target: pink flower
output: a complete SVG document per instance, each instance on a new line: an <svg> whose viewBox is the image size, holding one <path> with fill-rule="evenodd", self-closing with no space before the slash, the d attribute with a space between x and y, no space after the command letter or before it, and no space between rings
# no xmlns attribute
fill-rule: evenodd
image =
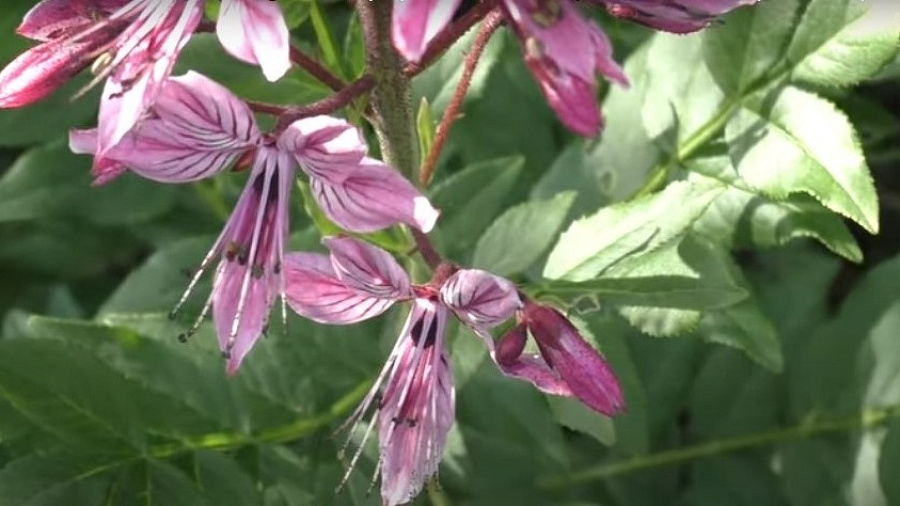
<svg viewBox="0 0 900 506"><path fill-rule="evenodd" d="M503 5L512 28L522 43L525 61L537 80L546 99L565 125L580 135L591 136L598 134L602 122L597 102L597 81L595 75L599 73L622 85L627 85L627 78L612 57L612 48L608 38L600 28L582 17L573 3L565 0L504 0Z"/></svg>
<svg viewBox="0 0 900 506"><path fill-rule="evenodd" d="M212 291L198 322L202 321L211 304L220 347L227 360L227 371L233 374L266 327L271 308L277 296L284 292L283 259L288 230L288 204L295 171L286 155L273 148L265 146L259 148L250 177L229 220L192 281L182 300L186 298L204 270L215 257L221 258L214 277Z"/></svg>
<svg viewBox="0 0 900 506"><path fill-rule="evenodd" d="M431 230L439 212L398 173L378 161L364 157L367 149L358 130L344 120L323 116L297 120L275 138L260 132L249 106L220 85L199 74L192 72L166 80L157 100L139 124L114 146L93 172L98 183L106 182L129 169L149 179L170 183L191 182L221 172L239 160L253 164L250 176L231 216L175 310L181 307L206 269L218 258L219 264L214 277L212 293L198 320L184 338L196 331L211 306L222 352L228 357L228 372L235 372L264 329L274 300L286 290L283 271L285 238L288 230L288 199L298 167L308 175L321 207L334 221L350 231L365 232L403 223L424 230ZM324 280L303 288L293 298L313 297L329 300L327 280L334 274L313 257L306 263L310 277L323 272ZM74 152L97 154L97 130L75 130L70 134L70 145ZM342 318L354 321L386 309L388 302L377 306L354 305ZM337 296L347 291L340 284Z"/></svg>
<svg viewBox="0 0 900 506"><path fill-rule="evenodd" d="M510 26L521 42L525 61L537 81L546 99L563 123L574 132L586 136L596 136L603 124L597 101L597 73L623 86L627 85L627 80L622 70L612 57L612 47L606 34L597 26L582 17L572 1L564 0L502 0L501 4ZM603 3L613 15L634 20L659 29L682 33L697 30L707 25L714 18L739 6L753 4L756 0L588 0L595 4ZM409 60L418 61L424 53L428 43L450 22L460 0L395 0L392 23L393 42L398 51Z"/></svg>
<svg viewBox="0 0 900 506"><path fill-rule="evenodd" d="M378 422L383 504L391 506L411 501L437 468L453 418L454 394L448 357L443 346L446 321L451 313L484 340L500 370L509 376L529 381L542 391L556 395L573 396L599 412L613 416L625 407L618 381L603 358L581 338L574 326L556 310L522 299L513 283L475 268L458 270L449 264L439 265L431 282L423 285L412 285L406 273L388 252L352 238L325 238L330 254L294 253L285 256L286 297L290 307L300 315L321 323L345 325L380 315L398 301L412 301L413 307L397 342L370 392L345 425L357 426L374 405L375 414L365 431L362 448ZM519 323L496 344L489 331L516 315ZM528 330L535 338L541 356L524 354ZM358 450L344 479L348 477L360 455Z"/></svg>
<svg viewBox="0 0 900 506"><path fill-rule="evenodd" d="M223 170L241 156L256 148L261 141L261 136L252 112L247 105L229 92L226 88L198 73L189 72L185 75L168 79L162 86L156 101L135 129L127 133L119 143L109 150L101 162L94 165L93 174L98 185L116 177L128 168L144 177L157 181L171 183L189 182L205 178ZM96 129L74 130L70 133L70 147L73 152L95 154L98 150Z"/></svg>
<svg viewBox="0 0 900 506"><path fill-rule="evenodd" d="M96 166L103 165L105 156L135 125L149 107L153 105L180 52L198 25L203 13L204 0L43 0L27 14L17 32L42 43L20 55L0 73L0 107L20 107L41 99L93 62L96 82L108 76L102 93L96 139ZM267 77L275 79L284 73L289 65L287 31L276 4L251 0L225 0L219 22L219 37L228 50L243 60L261 64Z"/></svg>
<svg viewBox="0 0 900 506"><path fill-rule="evenodd" d="M444 335L447 318L452 311L482 332L512 316L519 303L514 287L507 282L482 271L464 270L452 273L452 268L438 269L432 282L425 285L412 285L406 273L391 255L382 250L351 238L326 238L324 242L331 252L330 256L306 253L288 254L286 260L286 295L288 303L298 314L322 323L349 324L381 314L397 301L412 301L412 309L394 348L373 387L346 424L357 426L374 405L375 412L363 438L368 439L377 421L380 453L379 468L382 475L382 498L385 505L391 506L408 502L420 492L426 480L436 472L454 416L454 391L449 361L444 344ZM469 293L448 303L440 288L446 284L463 285L469 288ZM348 476L359 456L359 450L352 460Z"/></svg>
<svg viewBox="0 0 900 506"><path fill-rule="evenodd" d="M461 0L394 0L392 18L392 37L394 45L397 49L407 60L418 61L424 53L428 43L442 29L451 21L454 12Z"/></svg>

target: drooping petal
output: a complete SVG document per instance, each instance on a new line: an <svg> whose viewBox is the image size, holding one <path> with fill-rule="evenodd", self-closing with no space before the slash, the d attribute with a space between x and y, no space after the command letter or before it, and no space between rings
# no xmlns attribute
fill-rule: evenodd
<svg viewBox="0 0 900 506"><path fill-rule="evenodd" d="M108 152L93 168L96 181L109 180L113 173L107 168L113 163L126 166L143 177L161 182L176 183L199 180L223 170L258 143L260 136L254 117L248 106L219 84L194 71L183 76L167 79L151 110L153 116L144 120ZM73 132L70 136L70 144L76 152L97 153L97 130Z"/></svg>
<svg viewBox="0 0 900 506"><path fill-rule="evenodd" d="M509 281L491 274L485 271L474 269L463 269L452 275L443 285L440 292L442 301L450 307L459 318L473 328L485 331L509 319L522 304L515 286Z"/></svg>
<svg viewBox="0 0 900 506"><path fill-rule="evenodd" d="M392 18L392 37L395 48L409 61L418 61L424 53L429 41L448 24L461 0L394 0Z"/></svg>
<svg viewBox="0 0 900 506"><path fill-rule="evenodd" d="M77 41L62 40L45 42L23 53L6 66L0 73L0 108L12 108L26 106L44 98L64 84L91 63L93 53L104 46L115 37L115 33L105 29Z"/></svg>
<svg viewBox="0 0 900 506"><path fill-rule="evenodd" d="M726 13L738 7L755 4L759 0L672 0L665 2L650 0L594 0L598 3L601 1L606 4L607 10L614 16L632 20L650 27L676 33L688 33L702 29L717 17Z"/></svg>
<svg viewBox="0 0 900 506"><path fill-rule="evenodd" d="M269 81L276 81L286 73L290 67L289 48L289 31L280 8L276 2L255 0L222 0L216 29L219 40L225 49L235 57L248 63L260 65L265 76Z"/></svg>
<svg viewBox="0 0 900 506"><path fill-rule="evenodd" d="M59 39L98 23L98 19L104 18L125 4L129 0L42 0L28 11L16 31L19 35L42 42Z"/></svg>
<svg viewBox="0 0 900 506"><path fill-rule="evenodd" d="M133 127L154 102L165 80L171 73L178 55L201 20L203 12L203 2L199 0L149 0L142 3L143 7L137 18L118 39L115 57L109 65L113 70L106 82L101 97L98 119L98 144L97 161L103 158Z"/></svg>
<svg viewBox="0 0 900 506"><path fill-rule="evenodd" d="M380 315L393 305L394 299L371 297L349 288L337 277L330 258L326 255L311 253L291 253L285 256L285 297L290 307L299 315L319 323L339 325L355 323Z"/></svg>
<svg viewBox="0 0 900 506"><path fill-rule="evenodd" d="M331 259L336 275L344 285L361 293L368 294L374 297L394 300L409 297L411 293L409 277L393 256L385 251L362 241L347 237L329 237L322 240L331 252Z"/></svg>
<svg viewBox="0 0 900 506"><path fill-rule="evenodd" d="M339 183L334 183L322 178L311 178L311 188L319 205L329 218L346 230L357 232L370 232L401 223L405 223L426 232L432 229L439 214L430 203L410 182L397 172L376 160L365 158L356 170Z"/></svg>
<svg viewBox="0 0 900 506"><path fill-rule="evenodd" d="M514 31L522 43L525 60L538 82L548 102L564 124L577 133L588 136L596 135L602 123L596 100L597 83L595 74L599 73L620 84L627 85L627 80L622 70L612 58L612 48L608 38L597 26L582 17L572 2L561 0L504 0L503 4Z"/></svg>
<svg viewBox="0 0 900 506"><path fill-rule="evenodd" d="M531 383L534 387L547 394L571 397L575 396L564 380L539 355L524 352L527 336L527 331L524 324L518 324L507 332L496 345L488 334L481 337L488 346L492 357L498 368L504 375Z"/></svg>
<svg viewBox="0 0 900 506"><path fill-rule="evenodd" d="M609 365L598 352L585 342L571 322L555 309L526 301L523 319L534 337L544 361L554 370L578 399L589 407L606 415L613 415L624 410L624 401L618 380Z"/></svg>
<svg viewBox="0 0 900 506"><path fill-rule="evenodd" d="M279 136L278 146L293 155L302 168L311 178L322 179L336 184L341 182L356 170L367 151L367 147L358 129L344 120L328 116L316 116L295 121Z"/></svg>
<svg viewBox="0 0 900 506"><path fill-rule="evenodd" d="M398 348L392 356L394 360L385 366L391 368L382 396L382 408L378 413L378 428L382 478L382 501L387 506L403 505L415 498L421 490L426 480L436 473L446 444L446 438L454 419L455 394L450 363L444 345L444 335L447 316L447 310L434 300L416 299L398 342Z"/></svg>

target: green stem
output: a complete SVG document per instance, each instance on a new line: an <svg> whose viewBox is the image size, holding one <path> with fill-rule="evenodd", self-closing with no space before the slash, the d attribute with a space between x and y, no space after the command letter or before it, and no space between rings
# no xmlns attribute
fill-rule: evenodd
<svg viewBox="0 0 900 506"><path fill-rule="evenodd" d="M855 416L828 420L810 420L793 426L675 449L596 466L565 476L558 476L546 478L539 481L541 487L551 489L565 488L569 486L664 466L679 464L697 459L716 456L756 447L767 446L783 442L809 438L832 433L869 429L883 425L900 415L900 405L891 405L886 407L867 410Z"/></svg>
<svg viewBox="0 0 900 506"><path fill-rule="evenodd" d="M693 155L708 142L712 140L719 134L733 114L740 105L744 98L725 101L715 115L696 131L678 148L677 152L666 161L659 164L652 170L646 183L636 192L632 198L639 198L654 192L665 184L671 171L679 164Z"/></svg>
<svg viewBox="0 0 900 506"><path fill-rule="evenodd" d="M366 61L369 75L375 79L375 86L372 92L371 101L375 131L378 137L382 156L385 162L397 169L409 179L412 179L418 165L414 115L411 103L411 92L410 79L404 72L405 62L394 49L391 39L391 28L392 2L384 0L373 1L365 0L356 0L357 8L366 45Z"/></svg>
<svg viewBox="0 0 900 506"><path fill-rule="evenodd" d="M157 445L152 447L148 450L147 455L154 458L170 458L185 452L201 449L224 451L234 450L244 446L260 443L281 444L297 440L317 432L323 429L344 416L362 399L371 386L372 380L366 380L336 401L326 412L315 416L299 419L287 424L262 430L255 435L227 432L206 434L179 442Z"/></svg>
<svg viewBox="0 0 900 506"><path fill-rule="evenodd" d="M448 496L439 483L437 479L431 479L426 484L426 490L430 501L433 506L453 506Z"/></svg>

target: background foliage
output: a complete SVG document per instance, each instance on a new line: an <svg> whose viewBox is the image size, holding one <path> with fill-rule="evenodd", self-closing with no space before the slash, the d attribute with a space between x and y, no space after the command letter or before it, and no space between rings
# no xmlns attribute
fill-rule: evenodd
<svg viewBox="0 0 900 506"><path fill-rule="evenodd" d="M419 502L423 504L792 504L900 504L900 255L900 209L899 28L877 31L857 19L863 11L856 0L766 0L754 9L741 9L699 35L667 36L593 13L612 36L632 86L602 90L607 126L600 140L575 139L558 124L521 61L520 48L507 32L489 44L429 195L443 213L434 241L451 259L512 277L533 295L562 304L613 364L624 385L629 412L613 421L499 376L472 335L450 329L459 406L439 481ZM369 386L398 330L402 309L365 326L323 328L294 317L257 346L238 375L228 378L208 327L186 344L176 342L195 310L172 322L165 316L226 218L246 175L237 173L189 186L164 186L129 175L103 187L90 187L87 158L68 153L66 129L93 123L96 95L69 104L76 82L40 105L0 114L0 505L235 505L378 504L377 494L367 495L374 451L354 473L346 489L335 495L344 467L337 455L344 440L331 434ZM347 80L364 71L358 24L345 3L281 0L299 44ZM325 97L328 90L297 69L272 86L257 71L226 56L209 33L191 41L179 66L204 72L246 98L291 104ZM416 82L415 93L438 115L454 90L468 36ZM315 249L331 225L307 211L297 191L292 214L294 249ZM8 0L0 9L0 64L28 45L12 31L32 1ZM408 247L400 233L375 238L398 252ZM426 139L434 124L422 113L419 133Z"/></svg>

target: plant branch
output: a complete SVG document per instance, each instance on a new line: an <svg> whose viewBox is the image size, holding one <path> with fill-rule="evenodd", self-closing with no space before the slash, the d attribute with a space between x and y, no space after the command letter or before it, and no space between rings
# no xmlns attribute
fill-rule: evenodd
<svg viewBox="0 0 900 506"><path fill-rule="evenodd" d="M757 447L810 438L832 433L871 429L885 424L900 415L900 404L867 410L857 415L838 419L806 421L794 426L757 433L675 449L596 466L565 476L550 477L539 481L539 486L549 489L560 489L574 485L664 466L679 464L702 458L712 457Z"/></svg>
<svg viewBox="0 0 900 506"><path fill-rule="evenodd" d="M386 0L371 1L367 0L357 0L356 4L365 43L367 71L374 81L374 87L371 94L372 122L379 140L382 157L386 163L399 171L410 179L417 165L417 144L410 97L411 93L410 78L403 73L404 62L393 46L391 37L392 9L393 2Z"/></svg>
<svg viewBox="0 0 900 506"><path fill-rule="evenodd" d="M450 47L474 26L491 12L497 4L497 0L486 0L481 2L467 12L454 23L446 27L433 38L429 43L419 62L408 62L404 68L404 73L408 76L415 76L427 69Z"/></svg>
<svg viewBox="0 0 900 506"><path fill-rule="evenodd" d="M427 186L431 181L438 158L447 139L452 126L456 120L474 74L476 67L485 48L491 37L502 22L502 16L500 10L495 10L486 16L484 22L464 60L464 69L459 83L443 114L442 118L437 128L434 142L421 168L419 178L422 186Z"/></svg>
<svg viewBox="0 0 900 506"><path fill-rule="evenodd" d="M334 94L324 99L304 105L291 107L283 110L276 126L271 134L276 135L286 129L290 124L299 119L312 116L331 113L349 104L358 97L372 90L375 85L374 79L368 75L364 75Z"/></svg>
<svg viewBox="0 0 900 506"><path fill-rule="evenodd" d="M411 228L412 233L416 246L417 250L428 265L434 270L443 263L443 259L439 253L437 253L429 237L424 233L415 228Z"/></svg>
<svg viewBox="0 0 900 506"><path fill-rule="evenodd" d="M346 83L313 58L307 55L292 45L290 51L290 58L292 62L333 90L338 91L342 90L346 85Z"/></svg>

